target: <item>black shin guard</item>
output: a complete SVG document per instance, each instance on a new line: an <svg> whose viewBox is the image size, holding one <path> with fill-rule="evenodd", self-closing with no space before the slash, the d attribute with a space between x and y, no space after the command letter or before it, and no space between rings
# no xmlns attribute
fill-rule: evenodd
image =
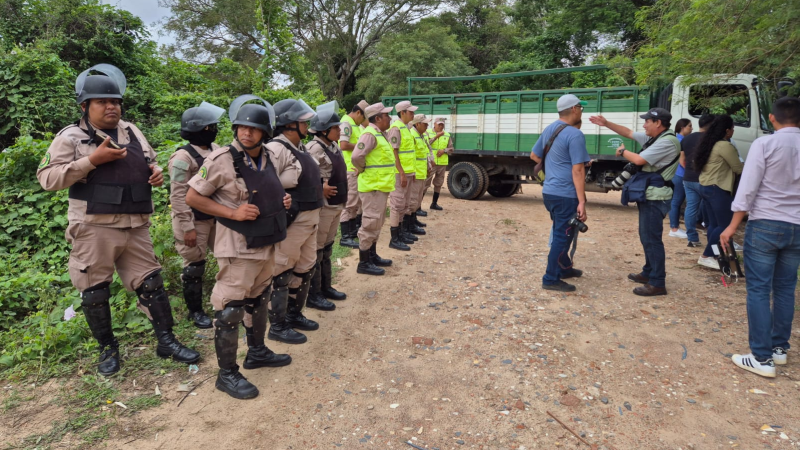
<svg viewBox="0 0 800 450"><path fill-rule="evenodd" d="M110 376L120 371L120 360L117 341L113 334L111 313L109 301L110 297L109 283L105 282L89 288L81 293L83 311L90 329L100 348L98 371L102 376Z"/></svg>
<svg viewBox="0 0 800 450"><path fill-rule="evenodd" d="M163 280L160 275L160 271L156 271L144 280L143 284L136 290L141 304L149 310L155 334L158 340L157 355L163 358L171 358L176 361L190 364L199 361L200 357L199 353L181 344L173 334L172 329L174 322L168 297L163 286Z"/></svg>
<svg viewBox="0 0 800 450"><path fill-rule="evenodd" d="M273 287L270 299L270 306L268 312L271 325L267 337L271 340L275 340L291 344L300 344L307 341L307 337L299 332L294 331L288 322L286 317L288 304L288 285L293 271L290 269L273 278Z"/></svg>
<svg viewBox="0 0 800 450"><path fill-rule="evenodd" d="M341 301L347 299L346 294L338 291L332 287L332 263L333 241L324 246L320 267L317 270L322 273L314 275L321 277L321 292L324 297L333 300Z"/></svg>

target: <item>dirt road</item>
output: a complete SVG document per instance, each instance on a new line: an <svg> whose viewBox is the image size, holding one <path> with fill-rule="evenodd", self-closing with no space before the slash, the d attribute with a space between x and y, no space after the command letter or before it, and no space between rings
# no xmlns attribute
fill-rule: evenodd
<svg viewBox="0 0 800 450"><path fill-rule="evenodd" d="M107 448L144 449L412 449L405 440L422 449L518 449L589 448L548 415L548 411L598 449L640 449L797 448L800 444L800 364L793 353L772 381L739 370L730 363L729 354L747 351L747 341L744 282L723 288L717 272L695 266L700 249L687 248L685 240L666 237L668 296L649 299L634 296L626 274L639 271L644 259L637 235L637 211L619 205L618 194L589 194L589 232L580 236L576 264L586 274L576 281L577 294L556 294L541 289L550 223L537 186L525 186L525 193L506 200L457 201L444 192L441 203L445 211L429 211L427 233L408 253L388 249L388 228L381 238L378 253L395 261L383 278L356 275L356 255L343 260L337 286L349 295L332 313L309 311L308 316L321 322L322 330L308 333L309 343L298 346L268 343L273 350L290 353L295 361L286 368L242 371L262 392L256 400L237 401L214 389L213 376L177 407L184 394L176 391L179 375L158 380L166 402L157 408L141 412L131 423L137 434L113 435ZM216 373L211 341L206 341L205 358L194 380L202 380ZM774 431L760 431L764 424Z"/></svg>

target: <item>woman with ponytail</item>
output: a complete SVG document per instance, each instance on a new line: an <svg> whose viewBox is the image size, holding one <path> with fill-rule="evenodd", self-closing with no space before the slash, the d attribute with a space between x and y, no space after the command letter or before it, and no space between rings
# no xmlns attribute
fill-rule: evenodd
<svg viewBox="0 0 800 450"><path fill-rule="evenodd" d="M721 233L730 222L732 218L731 204L733 200L735 176L742 173L743 165L735 148L729 141L734 131L733 119L728 115L717 115L704 134L694 154L694 158L691 162L695 171L699 172L700 191L709 221L707 228L708 244L703 254L698 260L698 264L711 268L719 269L711 246L717 244Z"/></svg>

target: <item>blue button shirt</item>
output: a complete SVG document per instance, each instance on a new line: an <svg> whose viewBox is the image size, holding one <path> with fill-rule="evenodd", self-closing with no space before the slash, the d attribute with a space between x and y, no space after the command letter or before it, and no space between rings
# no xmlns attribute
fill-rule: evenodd
<svg viewBox="0 0 800 450"><path fill-rule="evenodd" d="M590 159L586 146L585 135L575 127L567 126L556 137L545 159L545 180L542 192L549 195L571 198L577 198L577 193L573 184L572 169L573 165L587 163ZM546 144L552 135L560 125L565 125L564 121L558 120L544 129L532 150L534 154L541 158Z"/></svg>

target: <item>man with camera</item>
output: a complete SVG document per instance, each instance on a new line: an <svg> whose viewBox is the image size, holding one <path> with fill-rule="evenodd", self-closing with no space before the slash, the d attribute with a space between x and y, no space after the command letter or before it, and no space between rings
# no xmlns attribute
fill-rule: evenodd
<svg viewBox="0 0 800 450"><path fill-rule="evenodd" d="M563 279L580 277L583 272L572 267L569 248L575 237L576 228L586 220L585 171L585 163L590 161L584 135L575 125L581 121L583 108L587 104L574 95L568 94L559 98L557 105L559 119L545 129L532 149L531 158L538 163L544 160L546 166L544 183L542 191L545 206L550 214L553 224L554 235L548 258L546 273L543 277L542 289L566 292L575 292L576 287L563 281Z"/></svg>
<svg viewBox="0 0 800 450"><path fill-rule="evenodd" d="M671 114L664 108L653 108L639 117L645 120L643 127L645 132L634 132L627 127L610 122L602 116L593 116L589 118L593 124L606 127L623 137L634 140L642 145L642 151L638 153L631 152L622 145L617 150L617 154L637 167L625 167L633 174L623 187L623 204L636 201L639 211L639 237L644 249L646 261L641 273L628 275L628 279L644 285L633 289L634 294L642 296L666 295L665 281L666 275L664 246L662 237L663 231L663 221L669 211L673 191L670 181L676 173L679 162L681 147L680 143L670 128Z"/></svg>

